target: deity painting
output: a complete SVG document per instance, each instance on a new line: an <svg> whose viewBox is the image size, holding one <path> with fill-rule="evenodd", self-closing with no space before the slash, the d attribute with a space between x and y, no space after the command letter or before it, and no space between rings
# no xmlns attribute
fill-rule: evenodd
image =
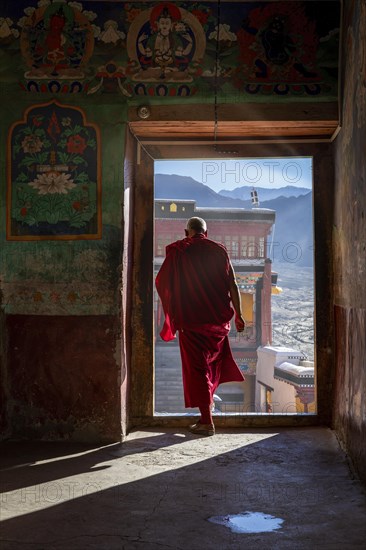
<svg viewBox="0 0 366 550"><path fill-rule="evenodd" d="M162 2L150 9L142 12L135 18L130 27L127 40L127 47L130 60L129 70L133 81L156 82L191 82L203 57L205 49L205 34L199 22L192 14L170 2Z"/></svg>
<svg viewBox="0 0 366 550"><path fill-rule="evenodd" d="M24 24L21 36L21 50L24 58L29 68L25 75L26 78L82 78L84 74L82 68L90 57L93 50L94 39L90 22L83 13L63 2L54 2L48 6L36 9Z"/></svg>
<svg viewBox="0 0 366 550"><path fill-rule="evenodd" d="M298 2L290 3L282 2L266 4L252 10L242 24L242 28L238 33L238 40L240 51L239 57L242 63L237 73L237 83L251 93L256 93L261 86L273 86L277 94L287 94L290 90L294 93L305 93L313 95L319 94L323 86L325 89L324 76L318 65L319 36L317 35L316 22L307 16L305 6Z"/></svg>
<svg viewBox="0 0 366 550"><path fill-rule="evenodd" d="M61 105L55 101L46 104L36 105L27 110L24 120L14 123L9 132L8 150L7 239L12 240L68 239L82 238L86 239L101 238L100 173L100 144L98 128L91 124L86 123L84 114L79 108Z"/></svg>

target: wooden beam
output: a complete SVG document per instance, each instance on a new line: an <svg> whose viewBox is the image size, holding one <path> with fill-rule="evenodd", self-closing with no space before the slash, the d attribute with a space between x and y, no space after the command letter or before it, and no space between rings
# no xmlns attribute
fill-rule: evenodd
<svg viewBox="0 0 366 550"><path fill-rule="evenodd" d="M230 138L279 137L299 137L303 136L324 137L330 137L337 127L337 121L328 121L324 120L315 122L303 121L278 121L268 122L258 121L222 122L218 123L215 130L215 124L211 122L181 121L180 123L174 122L143 121L130 123L131 130L139 139L144 138L153 138L157 139L166 138L173 139L177 138L184 139L190 139L195 138L199 139L212 138L221 139Z"/></svg>
<svg viewBox="0 0 366 550"><path fill-rule="evenodd" d="M151 116L146 120L139 119L136 108L129 108L129 126L134 135L139 139L155 139L186 140L195 139L199 140L212 139L218 140L237 139L252 139L259 138L264 139L283 138L331 139L339 126L337 104L321 103L307 105L301 104L275 105L250 104L242 105L219 105L218 110L218 115L216 124L213 105L165 106L149 106Z"/></svg>
<svg viewBox="0 0 366 550"><path fill-rule="evenodd" d="M180 142L168 141L144 141L143 146L154 159L224 159L236 159L253 157L271 157L276 156L280 157L291 156L313 156L325 148L329 147L329 140L316 140L306 139L293 141L284 139L282 140L252 140L229 142L198 141L196 140Z"/></svg>
<svg viewBox="0 0 366 550"><path fill-rule="evenodd" d="M336 102L298 103L289 102L285 104L254 103L222 104L217 105L217 116L219 123L223 121L294 121L305 120L309 121L324 120L338 120L338 106ZM146 103L150 111L149 121L174 121L178 122L189 121L215 121L215 108L213 104L190 104L186 105L182 104L172 105L150 105L147 98ZM138 115L138 106L128 108L128 118L129 122L141 121Z"/></svg>

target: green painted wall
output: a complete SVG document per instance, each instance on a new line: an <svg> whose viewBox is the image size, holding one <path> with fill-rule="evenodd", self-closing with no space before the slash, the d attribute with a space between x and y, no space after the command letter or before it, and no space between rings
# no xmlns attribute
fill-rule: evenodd
<svg viewBox="0 0 366 550"><path fill-rule="evenodd" d="M123 165L126 112L126 104L120 102L115 97L109 104L104 97L99 96L85 99L82 106L89 121L98 125L100 129L102 152L102 219L103 227L102 238L97 240L27 241L6 241L5 229L6 211L6 155L1 156L1 222L0 278L3 292L3 307L6 313L55 314L61 315L76 314L109 314L118 311L116 292L119 276L119 269L121 254L121 234L123 183ZM6 102L1 105L1 151L6 151L8 129L15 120L22 119L24 110L38 98L20 95L12 97L10 93ZM71 96L67 98L67 104L80 106L80 98ZM42 97L43 102L53 98Z"/></svg>
<svg viewBox="0 0 366 550"><path fill-rule="evenodd" d="M1 6L0 59L2 63L0 73L0 179L0 277L3 294L2 307L6 313L70 315L75 314L112 314L118 311L118 283L121 248L124 137L128 107L143 104L242 103L275 104L279 102L334 102L337 98L337 74L339 2L295 2L296 10L292 9L291 2L222 2L220 12L214 3L175 2L169 13L172 23L171 36L176 45L167 69L162 75L154 44L157 36L157 23L162 4L146 2L68 2L24 0L16 2L8 0ZM102 238L93 241L79 240L11 242L5 239L7 135L11 124L22 119L25 108L52 100L84 109L88 122L99 125L102 150ZM280 48L271 42L274 17L283 39ZM183 56L176 54L180 46L187 50ZM80 45L80 27L85 44ZM153 51L142 56L140 49ZM57 26L61 21L63 26L58 35ZM71 93L75 81L75 93Z"/></svg>

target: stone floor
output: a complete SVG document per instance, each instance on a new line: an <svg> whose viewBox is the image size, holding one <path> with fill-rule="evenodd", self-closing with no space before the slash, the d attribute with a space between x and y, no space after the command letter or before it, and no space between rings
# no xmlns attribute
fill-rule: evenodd
<svg viewBox="0 0 366 550"><path fill-rule="evenodd" d="M5 550L31 549L38 550L135 550L175 549L266 550L345 550L366 548L366 499L361 484L354 476L346 457L340 448L333 432L325 428L282 428L247 430L218 430L217 436L206 438L192 435L183 429L155 429L132 432L124 443L98 447L52 442L8 442L1 445L1 478L2 484L0 549ZM279 528L271 532L243 533L232 532L227 515L258 512L284 520ZM224 517L224 525L213 523L208 519L217 516ZM256 530L254 521L248 530Z"/></svg>

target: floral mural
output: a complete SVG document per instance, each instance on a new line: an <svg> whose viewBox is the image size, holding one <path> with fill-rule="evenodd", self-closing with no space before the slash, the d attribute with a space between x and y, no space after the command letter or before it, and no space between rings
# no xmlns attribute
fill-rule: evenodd
<svg viewBox="0 0 366 550"><path fill-rule="evenodd" d="M27 111L25 120L14 124L9 132L8 165L8 213L7 238L11 240L83 238L99 238L101 234L100 205L100 173L98 129L93 125L86 123L84 114L81 109L69 106L64 106L55 101L46 104L33 106Z"/></svg>

